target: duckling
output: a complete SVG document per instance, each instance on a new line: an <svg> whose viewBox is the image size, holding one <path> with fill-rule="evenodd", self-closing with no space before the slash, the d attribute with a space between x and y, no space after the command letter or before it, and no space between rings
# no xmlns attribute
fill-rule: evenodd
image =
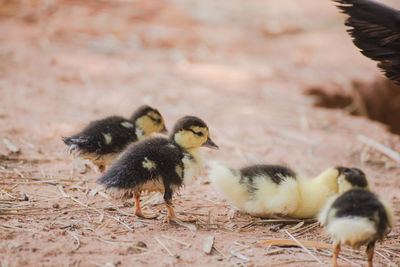
<svg viewBox="0 0 400 267"><path fill-rule="evenodd" d="M112 116L99 120L93 121L80 132L70 137L62 137L63 142L67 145L70 153L77 157L88 159L97 166L101 173L103 173L107 165L110 165L123 150L131 143L145 138L154 132L166 133L167 131L165 127L164 120L159 111L147 105L143 105L136 110L132 115L129 120L119 116Z"/></svg>
<svg viewBox="0 0 400 267"><path fill-rule="evenodd" d="M167 209L167 214L165 221L169 222L172 219L177 219L183 221L194 221L195 218L178 218L173 210L172 199L174 192L184 185L188 185L193 182L196 176L200 174L202 164L199 152L200 146L218 149L218 147L211 139L209 135L209 130L205 122L198 118L193 116L185 116L177 121L171 134L169 139L160 137L148 139L131 145L97 182L103 185L108 189L113 189L119 191L124 195L128 191L133 193L135 204L134 215L145 218L156 218L158 214L146 215L141 211L140 200L141 192L146 191L157 191L163 194Z"/></svg>
<svg viewBox="0 0 400 267"><path fill-rule="evenodd" d="M212 164L209 176L211 183L215 190L221 193L239 209L257 217L267 217L286 216L296 218L311 218L317 216L327 199L338 192L338 181L341 176L344 175L347 168L339 167L332 167L327 169L314 179L306 179L298 175L291 169L283 166L275 165L256 165L247 167L237 170L227 168L216 163Z"/></svg>
<svg viewBox="0 0 400 267"><path fill-rule="evenodd" d="M393 210L390 204L369 191L368 183L363 173L352 173L353 181L346 180L342 180L339 186L343 185L341 188L343 191L341 195L335 195L328 200L318 217L319 222L325 226L327 232L333 236L334 251L332 265L338 267L337 260L342 244L349 245L353 248L359 248L363 243L367 245L366 251L368 262L368 266L372 267L372 262L375 244L377 240L382 240L394 225L395 222ZM353 187L347 185L357 181Z"/></svg>
<svg viewBox="0 0 400 267"><path fill-rule="evenodd" d="M362 54L371 59L379 62L378 65L385 73L388 78L400 84L400 11L372 0L332 0L338 3L338 7L342 13L346 13L350 17L346 20L345 25L351 27L347 31L353 39L353 43L360 49Z"/></svg>

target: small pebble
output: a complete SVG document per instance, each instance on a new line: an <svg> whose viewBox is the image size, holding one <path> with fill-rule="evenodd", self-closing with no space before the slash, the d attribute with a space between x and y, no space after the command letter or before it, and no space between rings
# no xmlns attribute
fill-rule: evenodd
<svg viewBox="0 0 400 267"><path fill-rule="evenodd" d="M147 245L142 241L138 241L136 244L137 247L146 248L147 248Z"/></svg>
<svg viewBox="0 0 400 267"><path fill-rule="evenodd" d="M54 203L52 206L53 208L57 209L61 206L57 203Z"/></svg>
<svg viewBox="0 0 400 267"><path fill-rule="evenodd" d="M284 224L280 223L276 224L275 224L270 227L269 230L273 232L277 232L279 230L284 227Z"/></svg>
<svg viewBox="0 0 400 267"><path fill-rule="evenodd" d="M22 201L29 201L29 197L24 193L21 192L19 195L19 197L21 200Z"/></svg>

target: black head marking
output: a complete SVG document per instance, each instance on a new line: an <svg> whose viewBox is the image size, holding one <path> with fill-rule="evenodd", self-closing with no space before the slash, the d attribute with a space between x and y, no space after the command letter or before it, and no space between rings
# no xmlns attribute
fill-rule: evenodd
<svg viewBox="0 0 400 267"><path fill-rule="evenodd" d="M191 127L199 127L208 129L208 128L205 122L199 118L194 116L186 116L181 118L176 122L172 132L171 131L171 136L173 137L175 133L176 133L182 130L188 130L193 132L198 135L200 135L191 129Z"/></svg>
<svg viewBox="0 0 400 267"><path fill-rule="evenodd" d="M163 121L159 118L155 118L151 116L148 115L148 113L153 112L157 114L161 117L162 117L159 111L147 105L142 105L144 106L140 106L131 116L130 119L133 123L138 119L143 116L147 115L148 116L154 121L158 123L160 123Z"/></svg>
<svg viewBox="0 0 400 267"><path fill-rule="evenodd" d="M365 173L361 170L357 168L351 168L341 167L337 167L338 171L339 171L339 175L343 175L346 181L348 181L352 186L356 186L361 188L365 188L368 186L368 182L366 178Z"/></svg>

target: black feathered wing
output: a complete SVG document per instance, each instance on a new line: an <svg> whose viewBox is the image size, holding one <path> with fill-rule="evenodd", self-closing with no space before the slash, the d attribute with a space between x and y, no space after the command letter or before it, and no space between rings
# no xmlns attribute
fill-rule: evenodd
<svg viewBox="0 0 400 267"><path fill-rule="evenodd" d="M170 185L180 186L182 183L182 179L176 171L176 166L179 166L183 170L182 160L183 156L182 150L167 139L163 138L152 138L136 143L130 146L111 167L107 170L105 174L97 180L97 183L102 184L107 188L128 189L139 187L151 180L160 178L166 187ZM154 168L146 168L143 164L147 162L151 162L154 163Z"/></svg>
<svg viewBox="0 0 400 267"><path fill-rule="evenodd" d="M360 49L362 54L378 62L378 66L383 70L388 78L400 84L400 11L371 0L333 0L339 4L338 7L341 11L349 16L345 23L346 26L349 26L348 32L353 39L353 43Z"/></svg>
<svg viewBox="0 0 400 267"><path fill-rule="evenodd" d="M94 153L100 156L110 153L120 153L128 144L137 140L137 138L134 125L129 121L119 116L112 116L101 120L93 121L80 132L70 137L62 137L64 143L70 146L75 144L82 153ZM106 142L105 137L107 134L111 138L109 143Z"/></svg>

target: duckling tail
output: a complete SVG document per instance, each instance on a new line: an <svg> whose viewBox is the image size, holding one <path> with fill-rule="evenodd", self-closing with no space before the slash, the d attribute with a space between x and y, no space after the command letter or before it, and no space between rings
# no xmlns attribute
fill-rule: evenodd
<svg viewBox="0 0 400 267"><path fill-rule="evenodd" d="M239 171L234 170L226 167L215 162L211 162L210 167L209 178L213 187L216 191L220 193L227 199L240 209L246 203L247 199L247 190L246 186L240 183L241 176Z"/></svg>

